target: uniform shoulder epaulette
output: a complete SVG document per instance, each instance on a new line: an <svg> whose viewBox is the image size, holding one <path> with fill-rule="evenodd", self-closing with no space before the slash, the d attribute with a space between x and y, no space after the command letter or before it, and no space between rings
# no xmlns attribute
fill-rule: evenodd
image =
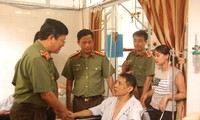
<svg viewBox="0 0 200 120"><path fill-rule="evenodd" d="M76 52L72 54L68 57L70 58L75 56L79 54L79 52Z"/></svg>
<svg viewBox="0 0 200 120"><path fill-rule="evenodd" d="M152 56L150 52L148 51L145 52L147 57L150 58Z"/></svg>
<svg viewBox="0 0 200 120"><path fill-rule="evenodd" d="M105 54L104 53L99 51L95 51L96 54L103 56L105 56Z"/></svg>

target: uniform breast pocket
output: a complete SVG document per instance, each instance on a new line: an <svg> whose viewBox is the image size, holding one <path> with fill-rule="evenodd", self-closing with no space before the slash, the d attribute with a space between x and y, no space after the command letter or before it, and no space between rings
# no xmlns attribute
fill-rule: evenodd
<svg viewBox="0 0 200 120"><path fill-rule="evenodd" d="M73 68L73 72L79 72L83 70L84 69L80 66L74 66Z"/></svg>
<svg viewBox="0 0 200 120"><path fill-rule="evenodd" d="M73 69L74 76L75 78L80 77L81 77L81 76L83 72L83 68L80 66L74 66Z"/></svg>
<svg viewBox="0 0 200 120"><path fill-rule="evenodd" d="M54 70L50 67L49 66L49 70L50 76L48 77L51 77L51 80L55 80L55 78L54 74L55 74Z"/></svg>
<svg viewBox="0 0 200 120"><path fill-rule="evenodd" d="M100 76L101 74L101 70L102 70L100 66L92 66L91 69L91 74L94 75Z"/></svg>
<svg viewBox="0 0 200 120"><path fill-rule="evenodd" d="M139 65L136 67L135 74L140 75L144 74L145 72L145 66Z"/></svg>

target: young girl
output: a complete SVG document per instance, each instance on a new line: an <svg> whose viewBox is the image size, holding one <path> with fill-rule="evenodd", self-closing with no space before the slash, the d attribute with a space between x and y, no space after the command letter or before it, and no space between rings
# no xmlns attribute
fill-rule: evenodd
<svg viewBox="0 0 200 120"><path fill-rule="evenodd" d="M186 86L184 78L182 73L176 68L175 67L173 68L171 64L170 60L172 56L170 54L170 48L165 45L161 45L155 48L155 57L156 63L158 68L155 69L155 75L153 81L153 86L152 84L153 89L149 91L145 94L145 99L150 96L152 96L152 99L150 104L152 108L148 112L151 119L152 120L172 120L172 110L174 106L174 111L176 111L176 100L181 100L186 98ZM172 105L172 87L174 84L174 101L175 99L173 106ZM174 117L176 114L176 112L174 112ZM174 74L172 73L173 71L174 73ZM172 83L173 80L173 85Z"/></svg>

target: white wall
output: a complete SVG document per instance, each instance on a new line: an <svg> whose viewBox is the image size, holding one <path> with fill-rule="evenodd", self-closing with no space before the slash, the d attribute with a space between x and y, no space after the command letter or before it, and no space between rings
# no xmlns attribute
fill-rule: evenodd
<svg viewBox="0 0 200 120"><path fill-rule="evenodd" d="M62 48L59 54L55 55L56 54L53 55L55 63L58 69L58 70L60 74L62 70L66 60L67 60L68 56L78 50L79 48L76 42L76 35L80 28L81 22L79 16L79 12L77 11L58 10L42 9L22 9L7 5L1 4L0 5L0 49L1 53L0 66L0 101L5 98L9 95L13 93L14 88L11 83L13 77L14 71L14 67L16 63L23 53L25 49L33 43L33 39L35 34L40 28L41 24L42 25L46 18L51 18L56 19L61 21L67 26L69 30L69 34L67 37L67 41L65 47ZM61 76L59 80L60 81L65 81L65 78Z"/></svg>
<svg viewBox="0 0 200 120"><path fill-rule="evenodd" d="M188 73L187 80L187 114L189 114L193 112L200 112L200 93L199 95L200 87L200 71L199 73L195 73L194 70L193 58L192 53L192 47L194 47L195 43L195 34L199 35L198 36L199 46L200 44L200 17L198 12L199 12L200 1L196 0L188 0L189 2L189 10L188 23L189 21L188 28L188 59L187 68L188 66L187 75ZM198 61L195 62L200 62L200 60Z"/></svg>

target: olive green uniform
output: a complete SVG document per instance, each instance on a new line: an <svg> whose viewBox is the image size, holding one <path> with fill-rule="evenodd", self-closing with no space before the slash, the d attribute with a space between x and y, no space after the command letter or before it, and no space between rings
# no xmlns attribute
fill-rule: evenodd
<svg viewBox="0 0 200 120"><path fill-rule="evenodd" d="M109 71L109 61L107 57L105 55L96 53L97 52L92 52L90 56L88 58L84 58L81 54L81 52L77 53L68 59L66 63L62 72L62 75L68 79L69 80L74 80L74 84L73 93L75 96L82 96L87 97L99 95L103 94L105 92L104 87L104 78L106 78L113 74L115 72L113 67L114 66L110 65L110 74Z"/></svg>
<svg viewBox="0 0 200 120"><path fill-rule="evenodd" d="M14 94L15 102L19 104L24 104L29 103L35 106L47 108L48 106L46 102L41 98L40 93L43 92L53 91L57 96L57 86L56 81L59 77L59 74L54 64L53 60L50 56L47 52L46 54L47 50L37 41L27 49L18 63L16 64L14 77L12 82L15 87L15 92ZM41 52L46 53L44 56ZM31 109L33 109L28 107L27 110ZM48 60L46 57L47 55L49 58ZM13 108L12 106L11 110L11 112Z"/></svg>
<svg viewBox="0 0 200 120"><path fill-rule="evenodd" d="M144 50L140 52L136 52L134 49L132 52L130 52L126 59L127 60L131 60L130 67L129 65L128 71L133 71L134 74L136 78L137 86L142 87L143 87L144 83L145 83L146 77L153 75L154 75L155 67L155 60L153 56L147 51L144 48Z"/></svg>
<svg viewBox="0 0 200 120"><path fill-rule="evenodd" d="M151 76L155 75L154 74L155 68L155 60L153 56L147 51L146 50L145 48L143 51L138 52L134 50L133 51L128 54L130 55L128 55L126 60L131 60L130 67L129 65L128 71L133 71L134 74L136 78L138 93L140 99L141 96L143 91L143 87L146 79L146 77ZM148 108L149 108L149 104L151 100L151 97L148 97L145 102L145 103L147 107Z"/></svg>
<svg viewBox="0 0 200 120"><path fill-rule="evenodd" d="M80 51L70 56L66 63L62 72L62 75L68 79L69 80L74 80L74 87L72 92L74 96L81 97L91 97L101 95L105 92L104 85L104 78L106 78L113 74L115 71L112 65L111 64L109 68L109 61L108 59L103 53L95 51L92 51L89 57L87 58L83 57Z"/></svg>

